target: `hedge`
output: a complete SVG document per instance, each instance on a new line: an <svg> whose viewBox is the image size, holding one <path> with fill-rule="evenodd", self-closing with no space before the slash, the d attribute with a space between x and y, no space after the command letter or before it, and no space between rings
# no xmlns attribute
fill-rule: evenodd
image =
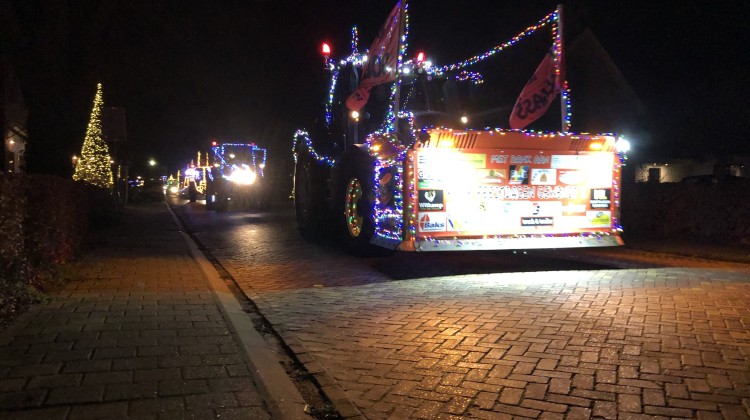
<svg viewBox="0 0 750 420"><path fill-rule="evenodd" d="M717 183L694 184L686 183L634 183L623 185L622 193L621 218L625 237L638 237L660 240L683 239L730 244L750 244L750 179L740 178L731 178Z"/></svg>
<svg viewBox="0 0 750 420"><path fill-rule="evenodd" d="M29 301L54 278L58 269L73 259L84 243L89 227L110 223L115 217L113 201L109 192L69 179L48 175L0 174L0 262L0 319L4 318Z"/></svg>

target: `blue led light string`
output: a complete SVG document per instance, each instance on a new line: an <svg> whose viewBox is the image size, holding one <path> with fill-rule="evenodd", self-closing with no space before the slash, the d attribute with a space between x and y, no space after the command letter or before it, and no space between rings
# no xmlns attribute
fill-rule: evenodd
<svg viewBox="0 0 750 420"><path fill-rule="evenodd" d="M334 91L336 86L337 80L339 73L339 69L340 68L336 67L331 70L331 81L328 93L328 99L325 105L325 114L326 125L329 129L332 121L332 106L334 98Z"/></svg>
<svg viewBox="0 0 750 420"><path fill-rule="evenodd" d="M263 159L261 165L265 166L267 155L267 149L258 146L254 143L221 143L223 144L212 147L213 154L220 160L220 164L226 166L237 166L229 164L224 157L226 153L225 147L236 147L249 148L253 167L257 170L259 170L261 176L264 176L264 168L263 168L256 164L256 151L263 151Z"/></svg>

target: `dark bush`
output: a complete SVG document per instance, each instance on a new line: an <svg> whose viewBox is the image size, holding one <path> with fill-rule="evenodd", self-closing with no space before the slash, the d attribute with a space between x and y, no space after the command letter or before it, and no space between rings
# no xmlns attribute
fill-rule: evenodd
<svg viewBox="0 0 750 420"><path fill-rule="evenodd" d="M736 178L717 183L632 183L623 186L621 216L625 238L634 237L653 239L698 239L703 241L729 243L747 243L750 237L750 179Z"/></svg>
<svg viewBox="0 0 750 420"><path fill-rule="evenodd" d="M83 244L90 226L101 226L113 223L117 216L117 208L110 192L85 184L54 176L44 175L0 174L0 263L0 319L6 318L20 307L32 301L40 290L44 290L47 285L56 278L61 267L72 260Z"/></svg>
<svg viewBox="0 0 750 420"><path fill-rule="evenodd" d="M113 196L112 192L89 184L79 183L79 188L84 190L84 196L79 198L87 203L81 207L87 208L87 219L88 223L91 228L99 228L113 225L117 220L120 214L120 206L117 199Z"/></svg>
<svg viewBox="0 0 750 420"><path fill-rule="evenodd" d="M86 230L86 210L88 206L84 192L80 185L58 177L40 175L30 177L30 182L26 183L27 208L26 221L26 248L32 265L39 267L52 266L63 264L70 260L82 243Z"/></svg>
<svg viewBox="0 0 750 420"><path fill-rule="evenodd" d="M17 283L24 279L28 270L26 254L24 244L25 233L24 224L26 217L26 197L24 191L24 183L21 177L12 177L0 175L0 233L0 280L4 283Z"/></svg>

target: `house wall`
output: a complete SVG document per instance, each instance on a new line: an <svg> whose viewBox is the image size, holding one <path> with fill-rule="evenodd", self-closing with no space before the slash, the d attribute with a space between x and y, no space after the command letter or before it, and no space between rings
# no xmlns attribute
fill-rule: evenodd
<svg viewBox="0 0 750 420"><path fill-rule="evenodd" d="M713 169L715 161L711 161L701 162L689 160L678 160L667 163L646 163L637 165L635 173L635 182L649 182L649 170L653 168L658 168L660 172L660 176L658 182L679 182L684 178L688 176L703 175L709 175L713 174Z"/></svg>
<svg viewBox="0 0 750 420"><path fill-rule="evenodd" d="M28 115L18 78L10 64L4 57L0 55L0 131L3 141L2 163L0 165L0 171L17 173L23 172L26 141L27 137L26 126Z"/></svg>
<svg viewBox="0 0 750 420"><path fill-rule="evenodd" d="M676 160L668 162L656 163L644 163L636 166L635 177L635 182L649 182L649 174L651 169L659 169L659 183L672 182L680 182L686 177L692 176L709 175L720 175L715 172L716 159L712 159L706 161L684 160ZM726 175L737 177L750 178L750 157L744 157L734 156L726 160Z"/></svg>

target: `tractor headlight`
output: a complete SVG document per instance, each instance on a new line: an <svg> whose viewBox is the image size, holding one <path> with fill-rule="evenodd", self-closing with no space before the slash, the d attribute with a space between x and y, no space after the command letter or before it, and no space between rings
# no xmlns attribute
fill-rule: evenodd
<svg viewBox="0 0 750 420"><path fill-rule="evenodd" d="M616 142L615 147L617 152L620 153L626 153L630 150L631 146L630 147L630 142L626 140L623 138L619 138Z"/></svg>
<svg viewBox="0 0 750 420"><path fill-rule="evenodd" d="M243 185L248 185L253 184L256 180L257 176L255 172L248 168L237 168L228 178L231 182Z"/></svg>

